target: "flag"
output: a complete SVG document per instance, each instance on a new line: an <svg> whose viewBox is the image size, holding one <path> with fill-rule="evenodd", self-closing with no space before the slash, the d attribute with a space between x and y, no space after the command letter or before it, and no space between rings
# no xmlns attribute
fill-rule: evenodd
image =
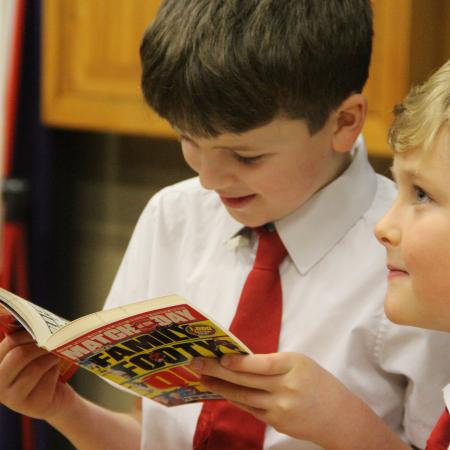
<svg viewBox="0 0 450 450"><path fill-rule="evenodd" d="M52 216L52 185L53 157L52 132L41 123L39 114L40 102L40 82L41 0L0 0L0 76L2 109L0 113L0 150L1 170L3 175L2 192L5 199L1 236L0 273L0 284L26 298L30 297L36 303L53 310L51 302L53 298L49 291L52 285L54 244L52 238L54 234ZM19 415L0 405L0 450L32 450L69 449L74 448L44 421L34 420Z"/></svg>

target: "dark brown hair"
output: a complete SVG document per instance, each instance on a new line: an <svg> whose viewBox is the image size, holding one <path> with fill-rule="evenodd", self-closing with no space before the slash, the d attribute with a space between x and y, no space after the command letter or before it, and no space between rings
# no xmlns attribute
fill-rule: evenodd
<svg viewBox="0 0 450 450"><path fill-rule="evenodd" d="M299 119L305 119L312 134L322 128L332 110L351 94L362 90L368 75L372 43L372 12L369 0L164 0L156 18L146 31L141 44L142 88L147 103L174 126L195 136L215 136L222 132L240 133L266 124L277 116Z"/></svg>

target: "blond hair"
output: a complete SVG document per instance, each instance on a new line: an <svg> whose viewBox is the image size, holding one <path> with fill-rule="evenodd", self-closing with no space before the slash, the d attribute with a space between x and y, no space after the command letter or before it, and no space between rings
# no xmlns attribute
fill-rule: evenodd
<svg viewBox="0 0 450 450"><path fill-rule="evenodd" d="M445 124L450 124L450 59L445 64L436 71L425 83L412 89L402 103L396 106L394 110L395 117L393 122L389 131L388 139L389 143L395 152L402 152L414 148L420 148L427 150L432 144L441 127Z"/></svg>

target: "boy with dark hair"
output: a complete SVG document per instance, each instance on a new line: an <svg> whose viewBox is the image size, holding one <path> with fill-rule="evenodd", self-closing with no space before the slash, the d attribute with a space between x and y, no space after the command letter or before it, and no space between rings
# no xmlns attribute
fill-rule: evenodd
<svg viewBox="0 0 450 450"><path fill-rule="evenodd" d="M0 400L16 410L48 420L80 449L136 449L166 449L318 449L374 450L407 448L398 435L421 448L443 401L436 392L450 377L445 362L449 339L441 334L398 327L384 317L385 268L382 250L374 238L372 228L396 194L393 184L371 170L360 134L368 107L361 92L367 77L371 51L372 25L370 2L361 0L166 0L144 37L141 49L143 68L142 85L147 102L179 132L183 156L199 177L163 189L149 203L140 218L106 303L107 307L177 292L223 323L255 350L263 364L257 367L262 380L271 380L267 388L269 403L275 405L269 417L245 406L245 397L235 398L238 407L222 400L167 409L144 399L141 423L98 407L77 396L69 387L58 383L53 359L34 347L24 334L9 337L0 344ZM293 405L296 420L285 422L285 411ZM274 374L281 366L286 376ZM298 370L289 371L291 360ZM291 439L291 427L298 430Z"/></svg>
<svg viewBox="0 0 450 450"><path fill-rule="evenodd" d="M147 102L163 117L180 130L198 137L214 137L222 132L241 133L266 124L278 116L294 119L304 119L312 135L322 128L332 112L351 94L361 92L368 76L372 45L372 15L369 3L364 0L355 1L305 2L255 0L199 1L178 2L164 1L155 20L145 34L141 47L142 75L142 89Z"/></svg>

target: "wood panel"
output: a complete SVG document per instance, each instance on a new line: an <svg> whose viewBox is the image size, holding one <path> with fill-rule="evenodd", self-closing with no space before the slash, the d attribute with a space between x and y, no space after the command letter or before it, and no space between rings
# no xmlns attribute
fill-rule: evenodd
<svg viewBox="0 0 450 450"><path fill-rule="evenodd" d="M375 156L390 156L390 152L386 139L389 127L393 117L392 112L394 105L400 102L412 86L423 82L435 70L450 58L450 2L446 0L403 0L399 1L383 0L374 0L374 26L375 32L373 57L370 75L365 91L369 101L369 112L364 131L370 153Z"/></svg>
<svg viewBox="0 0 450 450"><path fill-rule="evenodd" d="M45 0L43 12L43 88L42 117L47 124L56 126L159 136L172 136L171 128L144 105L139 86L140 78L139 45L144 29L156 12L159 2L153 0Z"/></svg>
<svg viewBox="0 0 450 450"><path fill-rule="evenodd" d="M44 0L43 71L43 117L45 122L55 126L149 135L157 137L171 138L175 136L168 124L145 106L139 87L140 69L138 50L141 37L146 26L157 11L159 0ZM392 107L403 98L412 83L420 81L450 56L450 8L448 0L373 0L375 33L373 55L369 79L364 91L369 101L369 110L364 132L370 153L376 156L390 155L390 151L386 141L387 131L392 118Z"/></svg>
<svg viewBox="0 0 450 450"><path fill-rule="evenodd" d="M388 128L392 118L392 107L403 98L408 89L409 81L409 46L411 31L411 0L402 0L400 8L398 3L391 0L376 0L373 5L374 9L374 32L373 51L369 77L364 92L368 99L369 105L368 115L364 129L364 135L370 152L375 155L387 155L390 151L388 147L386 138Z"/></svg>

